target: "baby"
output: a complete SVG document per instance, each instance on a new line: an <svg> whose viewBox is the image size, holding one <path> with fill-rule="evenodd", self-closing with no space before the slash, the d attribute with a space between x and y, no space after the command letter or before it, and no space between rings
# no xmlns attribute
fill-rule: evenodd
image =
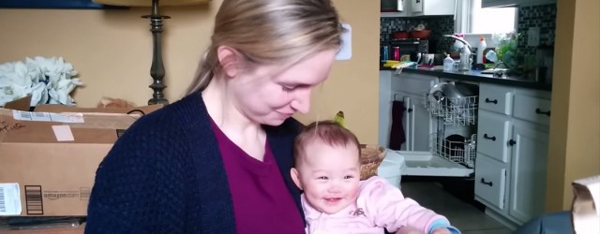
<svg viewBox="0 0 600 234"><path fill-rule="evenodd" d="M310 234L356 233L367 234L384 233L384 227L388 232L411 233L455 234L460 233L457 229L451 226L446 218L420 206L417 202L402 195L401 191L380 177L375 176L360 182L360 147L356 136L348 130L331 121L323 121L310 124L296 138L294 149L295 167L291 169L291 175L294 182L303 192L301 199L307 223L306 231Z"/></svg>

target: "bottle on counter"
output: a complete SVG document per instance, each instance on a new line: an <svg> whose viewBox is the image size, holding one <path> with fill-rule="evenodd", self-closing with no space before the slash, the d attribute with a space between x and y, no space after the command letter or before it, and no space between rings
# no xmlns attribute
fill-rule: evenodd
<svg viewBox="0 0 600 234"><path fill-rule="evenodd" d="M393 60L400 61L400 50L399 46L394 46L393 49Z"/></svg>
<svg viewBox="0 0 600 234"><path fill-rule="evenodd" d="M381 54L382 54L381 62L386 62L384 61L390 60L390 50L388 45L386 45L382 46L382 48Z"/></svg>
<svg viewBox="0 0 600 234"><path fill-rule="evenodd" d="M443 71L445 72L449 72L453 71L454 67L454 65L455 61L451 58L449 54L447 54L445 59L443 61Z"/></svg>
<svg viewBox="0 0 600 234"><path fill-rule="evenodd" d="M462 71L467 71L471 70L471 68L473 60L471 57L473 55L471 51L468 46L465 45L461 50L460 57L459 66L459 70Z"/></svg>
<svg viewBox="0 0 600 234"><path fill-rule="evenodd" d="M476 64L483 64L484 55L484 51L487 47L487 45L484 36L480 36L480 41L477 47L476 60Z"/></svg>

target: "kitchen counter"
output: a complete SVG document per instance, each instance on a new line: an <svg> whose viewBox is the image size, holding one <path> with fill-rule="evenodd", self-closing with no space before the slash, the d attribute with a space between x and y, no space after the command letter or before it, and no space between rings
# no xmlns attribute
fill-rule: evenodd
<svg viewBox="0 0 600 234"><path fill-rule="evenodd" d="M430 68L404 68L402 72L419 74L435 76L442 78L452 79L462 81L467 81L483 83L490 83L518 87L534 89L539 90L551 91L551 84L542 83L536 82L530 79L515 77L495 77L491 74L482 74L481 71L458 71L446 72L439 70L433 70ZM392 71L397 70L390 68L380 67L380 70L388 70Z"/></svg>

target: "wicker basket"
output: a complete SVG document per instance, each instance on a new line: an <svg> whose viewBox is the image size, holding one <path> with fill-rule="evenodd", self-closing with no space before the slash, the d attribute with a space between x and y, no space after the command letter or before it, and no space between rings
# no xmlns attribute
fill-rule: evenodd
<svg viewBox="0 0 600 234"><path fill-rule="evenodd" d="M365 180L377 174L377 169L383 160L386 154L384 148L376 145L367 145L361 144L361 153L360 160L361 164L360 171L360 180Z"/></svg>

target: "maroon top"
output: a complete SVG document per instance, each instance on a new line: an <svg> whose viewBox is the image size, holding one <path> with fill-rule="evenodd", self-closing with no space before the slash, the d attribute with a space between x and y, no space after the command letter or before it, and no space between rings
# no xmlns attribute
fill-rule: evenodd
<svg viewBox="0 0 600 234"><path fill-rule="evenodd" d="M245 233L252 234L260 233L265 234L275 233L298 234L304 234L304 225L303 218L286 186L269 145L268 140L265 146L265 154L262 162L250 156L229 139L218 127L215 123L211 121L217 140L232 197L237 233L241 234Z"/></svg>

